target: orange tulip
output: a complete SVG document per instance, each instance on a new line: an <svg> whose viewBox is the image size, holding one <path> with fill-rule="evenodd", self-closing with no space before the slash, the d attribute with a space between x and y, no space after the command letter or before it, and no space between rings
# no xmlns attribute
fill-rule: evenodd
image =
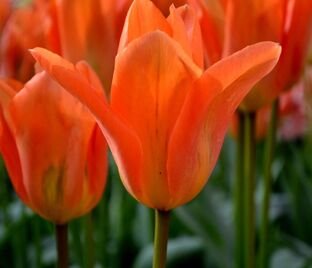
<svg viewBox="0 0 312 268"><path fill-rule="evenodd" d="M106 144L104 139L91 114L71 96L48 76L44 71L37 74L22 87L17 83L6 83L0 80L0 150L15 190L24 203L44 218L59 224L63 224L90 211L99 201L105 185L107 167ZM93 74L88 74L91 82Z"/></svg>
<svg viewBox="0 0 312 268"><path fill-rule="evenodd" d="M249 47L219 62L203 72L202 67L202 52L199 26L192 10L187 7L171 8L169 17L166 19L153 3L147 0L135 0L129 10L121 39L113 77L111 103L107 103L100 92L101 87L89 80L89 68L80 62L75 65L44 49L38 48L31 51L37 61L54 79L86 105L94 115L107 140L118 167L124 185L131 195L147 206L161 210L169 210L190 201L201 191L216 163L228 124L234 111L253 85L273 68L279 58L280 46L271 42L266 42Z"/></svg>

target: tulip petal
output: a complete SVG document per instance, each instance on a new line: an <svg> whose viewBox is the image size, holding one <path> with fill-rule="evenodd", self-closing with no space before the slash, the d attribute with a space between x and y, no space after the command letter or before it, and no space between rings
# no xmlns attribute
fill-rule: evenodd
<svg viewBox="0 0 312 268"><path fill-rule="evenodd" d="M22 178L21 164L16 145L16 143L9 126L5 115L11 102L17 91L15 90L3 81L0 80L0 102L1 106L0 117L0 150L6 166L9 175L16 192L23 201L27 204L29 204L29 202L25 188Z"/></svg>
<svg viewBox="0 0 312 268"><path fill-rule="evenodd" d="M130 185L125 179L127 173L135 177L140 177L140 169L142 158L141 146L137 136L132 129L127 126L122 120L114 115L111 110L106 101L102 90L97 88L95 83L91 84L94 78L90 80L90 77L85 77L86 71L86 65L79 63L75 66L53 53L41 48L37 48L30 51L37 61L51 76L67 90L81 101L94 115L108 143L116 161L119 167L119 171L124 184L128 191L133 195L133 192L141 192L139 186L132 181ZM89 73L93 71L89 70Z"/></svg>
<svg viewBox="0 0 312 268"><path fill-rule="evenodd" d="M159 31L155 31L145 35L142 37L131 42L124 51L117 56L112 87L112 108L114 112L125 120L135 131L139 137L142 145L144 162L141 168L144 170L141 178L128 177L129 180L139 180L144 196L140 201L152 207L164 209L169 201L170 198L168 188L166 164L167 146L167 142L173 127L183 105L186 95L190 89L194 80L193 74L187 66L180 54L185 53L181 47L166 34Z"/></svg>
<svg viewBox="0 0 312 268"><path fill-rule="evenodd" d="M201 33L200 27L193 9L188 6L184 6L177 9L173 6L171 6L170 11L170 15L167 19L170 24L173 31L172 35L175 40L180 43L189 56L193 59L196 64L201 68L203 68L203 51Z"/></svg>
<svg viewBox="0 0 312 268"><path fill-rule="evenodd" d="M161 12L151 1L143 0L134 0L128 12L121 37L118 52L122 51L131 41L147 33L152 31L159 30L171 35L171 29L168 23L165 18Z"/></svg>
<svg viewBox="0 0 312 268"><path fill-rule="evenodd" d="M276 64L280 54L280 46L271 42L264 42L248 47L220 61L208 69L196 84L193 90L189 94L177 123L170 139L168 153L168 162L167 162L171 195L175 196L174 201L170 208L180 205L192 199L201 190L209 176L216 163L229 121L240 102L249 91L253 85L269 72Z"/></svg>

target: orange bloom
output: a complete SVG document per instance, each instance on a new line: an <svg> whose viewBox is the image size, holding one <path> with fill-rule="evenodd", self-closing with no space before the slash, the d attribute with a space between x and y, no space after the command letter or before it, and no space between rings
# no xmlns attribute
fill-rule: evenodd
<svg viewBox="0 0 312 268"><path fill-rule="evenodd" d="M106 143L91 114L80 104L44 72L37 74L23 86L16 83L0 81L0 150L15 190L24 203L44 218L59 224L65 223L90 211L98 202L102 194L106 180L107 166ZM95 81L90 73L88 78Z"/></svg>
<svg viewBox="0 0 312 268"><path fill-rule="evenodd" d="M203 72L203 59L199 26L192 10L187 7L171 8L169 17L166 19L153 3L147 0L135 0L129 10L122 35L116 62L112 86L111 104L107 104L98 85L89 80L89 69L80 62L75 65L44 49L38 48L31 51L37 61L51 76L89 108L96 118L99 125L107 140L118 167L124 185L131 195L144 204L150 207L163 210L169 210L190 201L201 191L217 160L227 127L232 115L242 99L254 84L271 70L278 60L280 48L276 43L266 42L251 46L219 62Z"/></svg>

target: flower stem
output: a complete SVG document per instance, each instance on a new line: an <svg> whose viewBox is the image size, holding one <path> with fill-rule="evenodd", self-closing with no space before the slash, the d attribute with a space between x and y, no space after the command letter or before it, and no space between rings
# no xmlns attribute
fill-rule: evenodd
<svg viewBox="0 0 312 268"><path fill-rule="evenodd" d="M155 223L154 244L154 253L153 264L153 268L165 268L166 263L167 247L168 235L169 229L169 225L170 211L155 210Z"/></svg>
<svg viewBox="0 0 312 268"><path fill-rule="evenodd" d="M68 228L67 224L59 225L56 224L55 226L56 232L57 251L58 259L58 268L67 268L68 266L68 237L67 232L68 234Z"/></svg>
<svg viewBox="0 0 312 268"><path fill-rule="evenodd" d="M272 104L270 124L266 142L264 169L264 191L262 203L262 212L260 231L260 268L264 268L268 267L268 236L269 214L269 209L271 193L271 179L272 181L271 171L276 141L277 122L278 102L277 100Z"/></svg>
<svg viewBox="0 0 312 268"><path fill-rule="evenodd" d="M243 251L244 233L243 231L244 229L244 184L243 170L244 166L244 128L245 130L244 122L245 124L244 115L239 111L239 122L237 142L236 157L236 175L234 185L234 210L235 232L235 243L234 247L235 253L235 267L240 268L244 267L244 249Z"/></svg>
<svg viewBox="0 0 312 268"><path fill-rule="evenodd" d="M255 177L256 150L255 127L255 112L244 113L245 121L245 134L244 157L244 186L245 190L244 199L244 231L245 229L244 238L245 240L244 245L245 249L244 253L245 261L245 267L250 268L255 267L255 232L254 199Z"/></svg>
<svg viewBox="0 0 312 268"><path fill-rule="evenodd" d="M88 268L93 268L94 266L94 248L93 229L93 219L92 210L87 216L86 214L85 231L85 243L86 249L85 247L86 253L86 263L85 267Z"/></svg>

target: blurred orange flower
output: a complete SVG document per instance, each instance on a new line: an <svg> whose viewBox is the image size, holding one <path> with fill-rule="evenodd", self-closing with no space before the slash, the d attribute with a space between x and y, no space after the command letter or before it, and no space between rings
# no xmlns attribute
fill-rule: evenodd
<svg viewBox="0 0 312 268"><path fill-rule="evenodd" d="M283 90L287 90L293 86L298 80L303 70L307 55L308 46L312 28L312 1L300 0L289 1L285 0L213 0L209 1L201 0L189 0L197 9L201 20L203 37L207 55L210 64L221 58L241 49L248 45L258 42L270 40L281 44L282 48L282 52L280 60L273 72L266 78L256 85L254 89L250 92L241 104L240 109L247 111L254 111L271 103Z"/></svg>
<svg viewBox="0 0 312 268"><path fill-rule="evenodd" d="M200 191L206 182L217 160L227 127L234 111L253 85L273 68L277 61L280 53L280 46L271 42L265 42L251 46L219 62L203 72L203 57L199 25L193 12L189 7L171 8L168 19L148 0L135 0L129 10L123 31L117 57L113 79L110 106L104 99L99 85L91 82L88 76L90 70L82 63L73 64L44 49L38 48L31 51L37 61L51 76L89 108L96 118L99 125L107 140L118 167L123 183L131 195L147 206L162 210L169 210L193 199Z"/></svg>
<svg viewBox="0 0 312 268"><path fill-rule="evenodd" d="M29 80L34 74L34 61L29 53L28 49L38 46L42 46L59 53L57 46L57 42L52 40L58 37L51 34L51 21L46 10L42 9L40 5L34 4L21 8L12 10L5 24L0 41L0 77L10 78L25 82Z"/></svg>
<svg viewBox="0 0 312 268"><path fill-rule="evenodd" d="M59 224L65 223L90 211L101 198L106 180L107 166L107 145L92 115L75 99L49 77L44 71L37 74L23 86L16 82L7 83L0 80L0 150L15 190L24 203L44 218ZM89 80L93 75L89 74Z"/></svg>

